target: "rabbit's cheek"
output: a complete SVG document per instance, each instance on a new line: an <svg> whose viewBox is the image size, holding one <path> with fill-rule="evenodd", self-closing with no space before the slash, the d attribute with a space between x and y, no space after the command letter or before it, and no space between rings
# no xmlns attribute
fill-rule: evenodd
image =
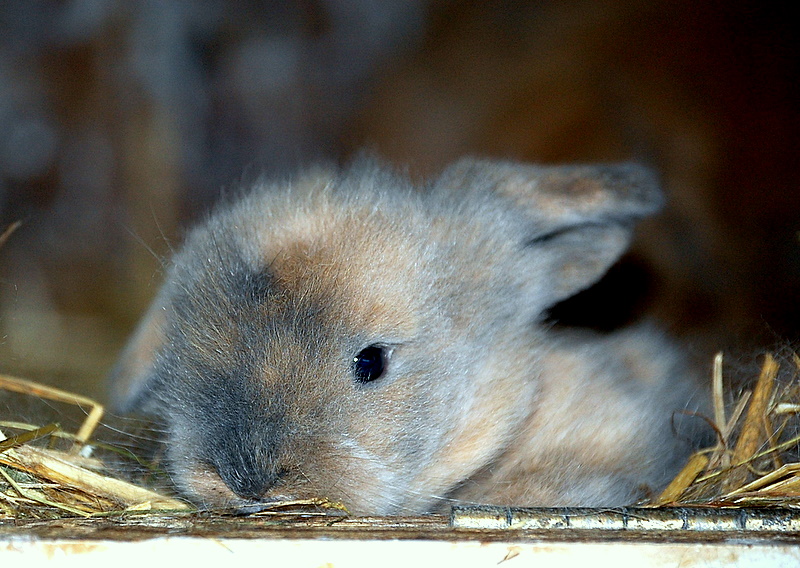
<svg viewBox="0 0 800 568"><path fill-rule="evenodd" d="M213 468L196 464L192 467L187 468L174 475L175 481L183 493L199 506L206 508L227 508L241 504L243 500L232 491L227 486Z"/></svg>

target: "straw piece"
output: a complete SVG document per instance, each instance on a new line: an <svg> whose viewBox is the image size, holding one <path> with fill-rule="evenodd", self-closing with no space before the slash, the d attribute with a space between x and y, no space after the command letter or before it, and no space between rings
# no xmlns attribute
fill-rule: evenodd
<svg viewBox="0 0 800 568"><path fill-rule="evenodd" d="M742 395L729 420L723 430L723 436L726 440L730 438L738 423L740 418L748 404L752 395L752 391L745 391Z"/></svg>
<svg viewBox="0 0 800 568"><path fill-rule="evenodd" d="M0 463L57 483L69 487L119 503L124 507L128 507L146 502L150 502L153 509L170 510L191 510L189 505L181 501L160 495L152 491L131 484L124 481L104 476L74 465L51 451L31 446L22 446L8 450L0 455Z"/></svg>
<svg viewBox="0 0 800 568"><path fill-rule="evenodd" d="M89 398L24 379L0 374L0 389L4 389L9 391L75 405L82 408L90 407L88 414L75 437L76 442L71 450L74 454L79 452L81 447L87 442L99 423L105 408L99 403Z"/></svg>
<svg viewBox="0 0 800 568"><path fill-rule="evenodd" d="M307 499L284 500L260 502L239 506L226 510L218 510L224 514L233 514L238 516L259 517L273 517L287 519L294 517L302 517L306 518L315 516L336 517L342 517L349 516L349 512L343 503L324 498L311 498Z"/></svg>
<svg viewBox="0 0 800 568"><path fill-rule="evenodd" d="M780 468L765 475L739 488L731 491L727 494L723 496L723 499L732 497L738 494L755 491L763 488L774 482L783 478L789 475L800 473L800 464L794 463L785 465Z"/></svg>
<svg viewBox="0 0 800 568"><path fill-rule="evenodd" d="M91 516L91 514L85 511L70 506L65 504L49 500L39 496L35 493L25 490L2 468L0 468L0 474L13 489L23 498L49 507L53 507L71 513L86 517Z"/></svg>
<svg viewBox="0 0 800 568"><path fill-rule="evenodd" d="M723 375L722 371L723 353L719 351L714 358L712 380L712 390L714 410L714 421L718 428L722 428L726 424L725 409L723 393ZM727 442L726 437L722 442Z"/></svg>
<svg viewBox="0 0 800 568"><path fill-rule="evenodd" d="M106 468L106 464L100 459L93 457L88 457L78 453L70 452L67 457L70 462L74 464L87 469L99 471ZM24 431L27 433L37 431L41 434L44 429L50 429L47 427L40 428L24 422L0 420L0 427L6 427ZM62 430L57 427L54 430L47 432L47 436L74 441L77 435ZM131 454L109 445L93 441L89 447L93 449L100 448L119 453L127 456ZM5 439L0 429L0 452L2 452L5 445ZM18 441L24 434L11 437Z"/></svg>
<svg viewBox="0 0 800 568"><path fill-rule="evenodd" d="M680 472L663 491L656 501L656 505L662 505L677 502L686 490L695 480L700 473L705 470L709 462L708 455L701 453L695 453Z"/></svg>
<svg viewBox="0 0 800 568"><path fill-rule="evenodd" d="M759 377L755 387L740 435L732 455L732 460L734 464L746 463L767 440L768 435L764 428L764 417L768 410L768 406L779 367L771 354L767 354ZM728 477L723 484L723 489L728 491L744 482L747 477L747 467L738 466Z"/></svg>
<svg viewBox="0 0 800 568"><path fill-rule="evenodd" d="M788 414L796 414L800 413L800 404L782 402L777 404L774 409L773 413L777 415Z"/></svg>
<svg viewBox="0 0 800 568"><path fill-rule="evenodd" d="M0 453L2 453L9 449L19 446L50 434L59 428L58 424L53 423L46 426L39 428L8 438L0 430Z"/></svg>

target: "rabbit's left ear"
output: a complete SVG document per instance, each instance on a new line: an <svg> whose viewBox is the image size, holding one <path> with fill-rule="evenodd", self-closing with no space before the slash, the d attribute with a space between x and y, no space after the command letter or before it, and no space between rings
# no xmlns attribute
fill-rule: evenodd
<svg viewBox="0 0 800 568"><path fill-rule="evenodd" d="M519 235L521 252L519 269L529 274L527 285L535 309L542 311L586 288L600 279L629 246L635 222L658 211L663 203L663 196L653 172L640 165L629 163L601 165L541 166L485 160L465 159L446 169L436 184L454 191L463 190L469 193L493 193L523 216L523 234Z"/></svg>
<svg viewBox="0 0 800 568"><path fill-rule="evenodd" d="M155 378L156 359L165 342L165 330L170 317L169 286L164 285L139 324L135 332L123 350L109 377L109 397L112 410L123 413L146 410L151 385Z"/></svg>

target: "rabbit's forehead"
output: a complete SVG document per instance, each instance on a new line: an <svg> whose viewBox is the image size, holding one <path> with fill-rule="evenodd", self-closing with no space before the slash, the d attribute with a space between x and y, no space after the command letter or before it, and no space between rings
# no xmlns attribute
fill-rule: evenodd
<svg viewBox="0 0 800 568"><path fill-rule="evenodd" d="M403 231L388 228L389 222L374 215L368 219L332 214L326 219L318 214L293 218L259 242L259 261L282 292L295 299L312 302L330 316L355 327L379 330L393 329L400 333L413 333L417 326L425 286L424 261L424 247Z"/></svg>

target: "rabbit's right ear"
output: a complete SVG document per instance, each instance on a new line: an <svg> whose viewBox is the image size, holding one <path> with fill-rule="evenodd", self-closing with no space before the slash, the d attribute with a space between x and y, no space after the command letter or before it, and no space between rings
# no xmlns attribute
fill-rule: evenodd
<svg viewBox="0 0 800 568"><path fill-rule="evenodd" d="M163 286L159 293L138 325L133 335L124 348L115 366L111 372L109 382L109 396L111 408L117 412L124 413L144 409L147 405L151 382L155 379L156 360L166 340L165 331L169 316L170 304L168 299L167 286Z"/></svg>
<svg viewBox="0 0 800 568"><path fill-rule="evenodd" d="M526 275L527 305L541 313L552 305L573 295L599 280L628 247L635 222L657 211L663 203L663 197L655 176L651 170L635 163L593 165L543 166L488 160L464 159L445 170L436 184L441 190L461 194L461 199L477 199L479 204L487 198L498 199L522 221L515 228L519 254L514 260L518 273Z"/></svg>

